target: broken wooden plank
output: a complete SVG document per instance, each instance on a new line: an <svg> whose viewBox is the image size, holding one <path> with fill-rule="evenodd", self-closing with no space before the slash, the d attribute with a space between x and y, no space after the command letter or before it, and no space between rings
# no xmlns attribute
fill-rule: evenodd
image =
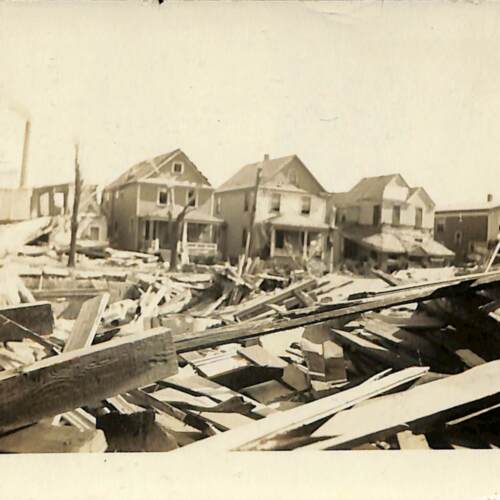
<svg viewBox="0 0 500 500"><path fill-rule="evenodd" d="M306 279L293 284L285 288L276 290L275 292L270 293L259 296L254 299L246 301L239 305L235 312L236 317L241 320L252 316L256 314L266 306L272 304L274 305L279 304L288 298L293 297L296 292L309 290L315 287L317 283L316 279Z"/></svg>
<svg viewBox="0 0 500 500"><path fill-rule="evenodd" d="M84 302L68 339L62 352L66 352L87 347L91 345L95 336L99 324L109 299L109 293L104 293Z"/></svg>
<svg viewBox="0 0 500 500"><path fill-rule="evenodd" d="M26 337L25 329L31 330L37 334L44 336L52 334L54 323L51 303L47 302L36 302L34 303L20 304L13 306L0 307L0 341L21 340Z"/></svg>
<svg viewBox="0 0 500 500"><path fill-rule="evenodd" d="M284 368L289 365L285 361L278 357L272 354L259 345L254 345L247 347L238 349L237 353L256 365L280 368Z"/></svg>
<svg viewBox="0 0 500 500"><path fill-rule="evenodd" d="M395 352L358 335L349 332L336 329L332 329L332 332L337 340L343 345L355 350L359 351L388 366L399 368L415 365L418 361L406 354L399 352Z"/></svg>
<svg viewBox="0 0 500 500"><path fill-rule="evenodd" d="M96 403L108 397L128 391L177 373L177 360L170 332L162 327L147 332L69 352L42 360L20 370L8 371L0 373L0 433L35 422L44 417L53 416L83 406Z"/></svg>
<svg viewBox="0 0 500 500"><path fill-rule="evenodd" d="M418 368L412 367L381 378L373 378L355 387L304 405L282 412L278 412L244 427L215 436L199 444L206 451L221 451L240 450L244 451L274 449L275 443L280 437L309 424L319 421L369 398L382 394L418 378L427 372L427 368ZM187 448L194 451L198 444L194 444Z"/></svg>
<svg viewBox="0 0 500 500"><path fill-rule="evenodd" d="M388 396L380 400L373 400L365 405L338 413L314 432L311 436L328 439L306 446L307 449L343 449L376 439L383 439L408 427L421 429L426 425L440 421L445 421L462 416L500 401L500 361L495 361L470 369L463 373L455 375Z"/></svg>

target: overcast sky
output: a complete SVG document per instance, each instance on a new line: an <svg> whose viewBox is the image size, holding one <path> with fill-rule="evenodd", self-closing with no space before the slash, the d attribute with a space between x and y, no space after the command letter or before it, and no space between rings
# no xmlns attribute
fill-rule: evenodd
<svg viewBox="0 0 500 500"><path fill-rule="evenodd" d="M490 191L500 201L500 3L440 2L407 3L386 1L273 3L165 3L161 6L145 3L0 4L0 172L17 170L20 166L25 115L33 120L29 164L31 185L68 181L73 175L73 143L80 142L82 167L87 181L105 183L136 162L181 147L216 187L243 164L260 160L265 152L274 157L297 153L328 191L348 190L363 176L400 172L411 185L423 185L439 205L455 202L483 200Z"/></svg>

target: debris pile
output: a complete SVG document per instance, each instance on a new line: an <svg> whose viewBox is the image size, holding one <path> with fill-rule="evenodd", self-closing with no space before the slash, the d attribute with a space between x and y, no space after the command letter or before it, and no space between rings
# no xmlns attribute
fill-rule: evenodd
<svg viewBox="0 0 500 500"><path fill-rule="evenodd" d="M252 450L494 448L500 445L497 429L500 417L500 271L457 276L453 271L419 270L413 275L410 270L393 275L378 272L370 279L337 273L316 277L304 269L282 274L255 259L237 265L188 266L183 272L171 272L156 256L105 249L106 258L92 258L93 267L68 271L51 253L34 256L28 252L2 269L0 328L0 452L87 452L219 450Z"/></svg>

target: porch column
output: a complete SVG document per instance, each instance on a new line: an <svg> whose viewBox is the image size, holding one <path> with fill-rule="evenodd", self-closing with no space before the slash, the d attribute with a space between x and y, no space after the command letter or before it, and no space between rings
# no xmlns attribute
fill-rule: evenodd
<svg viewBox="0 0 500 500"><path fill-rule="evenodd" d="M274 257L275 247L275 228L273 227L271 227L271 232L270 251L270 256L271 258Z"/></svg>
<svg viewBox="0 0 500 500"><path fill-rule="evenodd" d="M308 255L307 256L308 238L308 232L306 229L304 232L303 251L303 258L306 259Z"/></svg>
<svg viewBox="0 0 500 500"><path fill-rule="evenodd" d="M54 216L55 214L55 196L56 190L53 186L49 191L49 215Z"/></svg>

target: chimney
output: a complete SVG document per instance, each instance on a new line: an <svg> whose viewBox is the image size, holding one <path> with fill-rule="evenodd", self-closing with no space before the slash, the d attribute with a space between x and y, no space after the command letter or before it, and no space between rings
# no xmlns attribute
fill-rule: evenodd
<svg viewBox="0 0 500 500"><path fill-rule="evenodd" d="M264 161L268 161L270 157L269 158L269 154L265 153L267 154L264 154Z"/></svg>
<svg viewBox="0 0 500 500"><path fill-rule="evenodd" d="M24 141L22 158L20 178L20 188L27 188L28 166L28 155L30 136L30 122L31 121L27 120L25 126Z"/></svg>
<svg viewBox="0 0 500 500"><path fill-rule="evenodd" d="M487 196L487 202L489 203L493 201L493 195L490 193L488 193Z"/></svg>

